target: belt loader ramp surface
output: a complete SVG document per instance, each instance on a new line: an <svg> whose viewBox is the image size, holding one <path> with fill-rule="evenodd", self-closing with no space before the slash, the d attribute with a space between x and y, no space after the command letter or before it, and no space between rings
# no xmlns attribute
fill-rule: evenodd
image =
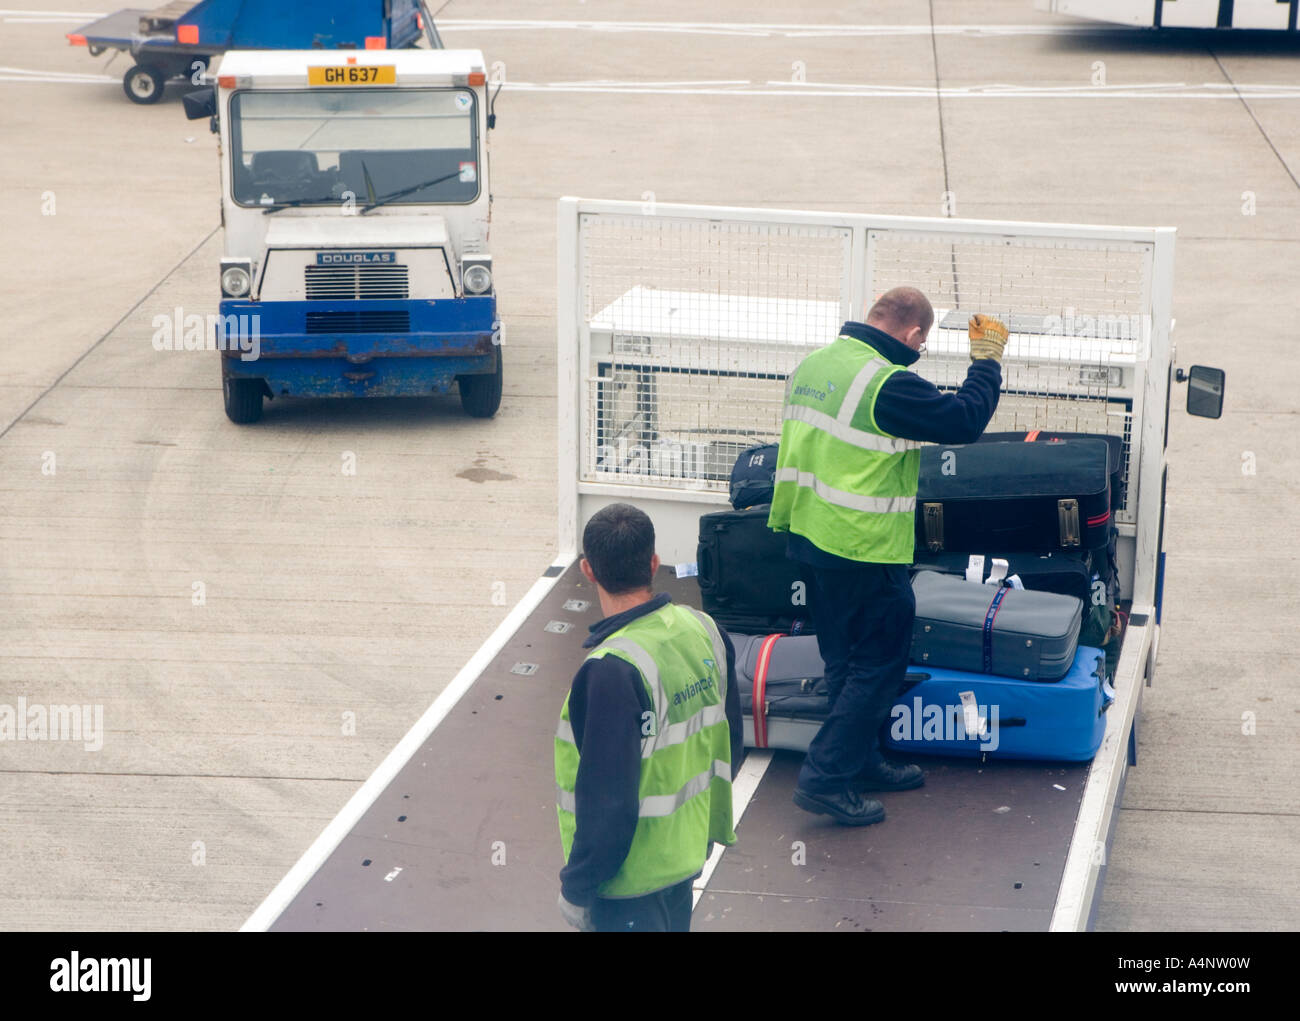
<svg viewBox="0 0 1300 1021"><path fill-rule="evenodd" d="M1088 929L1101 892L1116 812L1133 754L1142 686L1153 666L1159 630L1166 433L1170 394L1173 230L873 216L562 199L558 223L559 553L551 566L245 924L244 929L561 929L555 904L560 860L552 761L554 724L600 606L575 564L581 529L608 502L632 502L652 516L664 565L693 563L699 515L725 505L728 472L739 449L778 437L785 378L805 353L833 339L844 320L860 318L872 295L904 283L928 293L939 313L917 370L941 386L957 386L966 360L956 323L976 309L1003 318L1011 327L1002 399L990 428L1110 433L1124 438L1126 498L1118 514L1121 585L1129 616L1102 745L1092 764L927 759L924 789L883 796L889 819L862 832L801 812L790 802L800 756L752 748L734 785L739 843L714 855L696 885L695 929ZM665 565L655 587L698 606L695 580Z"/></svg>

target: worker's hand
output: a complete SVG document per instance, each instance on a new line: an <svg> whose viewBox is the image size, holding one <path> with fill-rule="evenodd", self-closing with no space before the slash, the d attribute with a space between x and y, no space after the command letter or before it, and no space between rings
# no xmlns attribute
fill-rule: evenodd
<svg viewBox="0 0 1300 1021"><path fill-rule="evenodd" d="M969 319L968 330L971 360L990 359L1000 364L1008 336L1008 331L1005 325L997 319L977 313Z"/></svg>
<svg viewBox="0 0 1300 1021"><path fill-rule="evenodd" d="M558 900L558 905L561 913L567 923L583 932L590 932L595 931L589 907L579 907L566 900L561 891Z"/></svg>

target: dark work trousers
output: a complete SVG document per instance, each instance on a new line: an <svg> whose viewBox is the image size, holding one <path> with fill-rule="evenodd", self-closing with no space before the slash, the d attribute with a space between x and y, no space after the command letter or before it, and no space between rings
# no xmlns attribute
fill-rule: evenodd
<svg viewBox="0 0 1300 1021"><path fill-rule="evenodd" d="M864 564L858 568L844 570L803 567L810 612L815 625L832 707L831 712L811 743L797 785L810 793L837 794L851 788L857 775L869 764L880 760L879 733L903 683L908 663L915 606L907 565Z"/></svg>
<svg viewBox="0 0 1300 1021"><path fill-rule="evenodd" d="M628 931L669 932L689 932L692 909L693 894L692 889L693 879L687 879L676 885L642 897L619 899L597 897L592 906L592 922L597 932Z"/></svg>

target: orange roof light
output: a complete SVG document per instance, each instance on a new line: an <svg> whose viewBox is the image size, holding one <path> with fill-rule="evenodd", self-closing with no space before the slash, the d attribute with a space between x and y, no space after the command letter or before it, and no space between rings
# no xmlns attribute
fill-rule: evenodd
<svg viewBox="0 0 1300 1021"><path fill-rule="evenodd" d="M86 37L83 35L67 34L69 45L80 46L86 46L87 42Z"/></svg>
<svg viewBox="0 0 1300 1021"><path fill-rule="evenodd" d="M233 75L220 75L218 78L218 86L223 89L234 89L236 86L236 77Z"/></svg>
<svg viewBox="0 0 1300 1021"><path fill-rule="evenodd" d="M380 49L386 49L387 45L385 37L369 36L365 38L365 49L369 50Z"/></svg>
<svg viewBox="0 0 1300 1021"><path fill-rule="evenodd" d="M486 80L485 73L481 71L473 71L468 74L468 84L471 86L481 86L485 84Z"/></svg>
<svg viewBox="0 0 1300 1021"><path fill-rule="evenodd" d="M199 30L197 25L185 24L178 24L176 28L177 38L177 42L181 44L197 45L199 42Z"/></svg>
<svg viewBox="0 0 1300 1021"><path fill-rule="evenodd" d="M346 64L351 65L355 65L357 62L357 58L354 56L346 58Z"/></svg>

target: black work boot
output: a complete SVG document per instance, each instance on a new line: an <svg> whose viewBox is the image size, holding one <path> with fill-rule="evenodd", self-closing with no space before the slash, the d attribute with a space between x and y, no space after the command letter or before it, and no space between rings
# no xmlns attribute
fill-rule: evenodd
<svg viewBox="0 0 1300 1021"><path fill-rule="evenodd" d="M897 766L882 759L869 765L856 777L858 790L866 792L911 790L924 785L924 774L920 766L914 764Z"/></svg>
<svg viewBox="0 0 1300 1021"><path fill-rule="evenodd" d="M796 788L792 798L796 805L812 813L829 815L839 824L855 826L867 825L883 821L885 817L885 808L879 801L865 798L853 790L838 794L816 794Z"/></svg>

